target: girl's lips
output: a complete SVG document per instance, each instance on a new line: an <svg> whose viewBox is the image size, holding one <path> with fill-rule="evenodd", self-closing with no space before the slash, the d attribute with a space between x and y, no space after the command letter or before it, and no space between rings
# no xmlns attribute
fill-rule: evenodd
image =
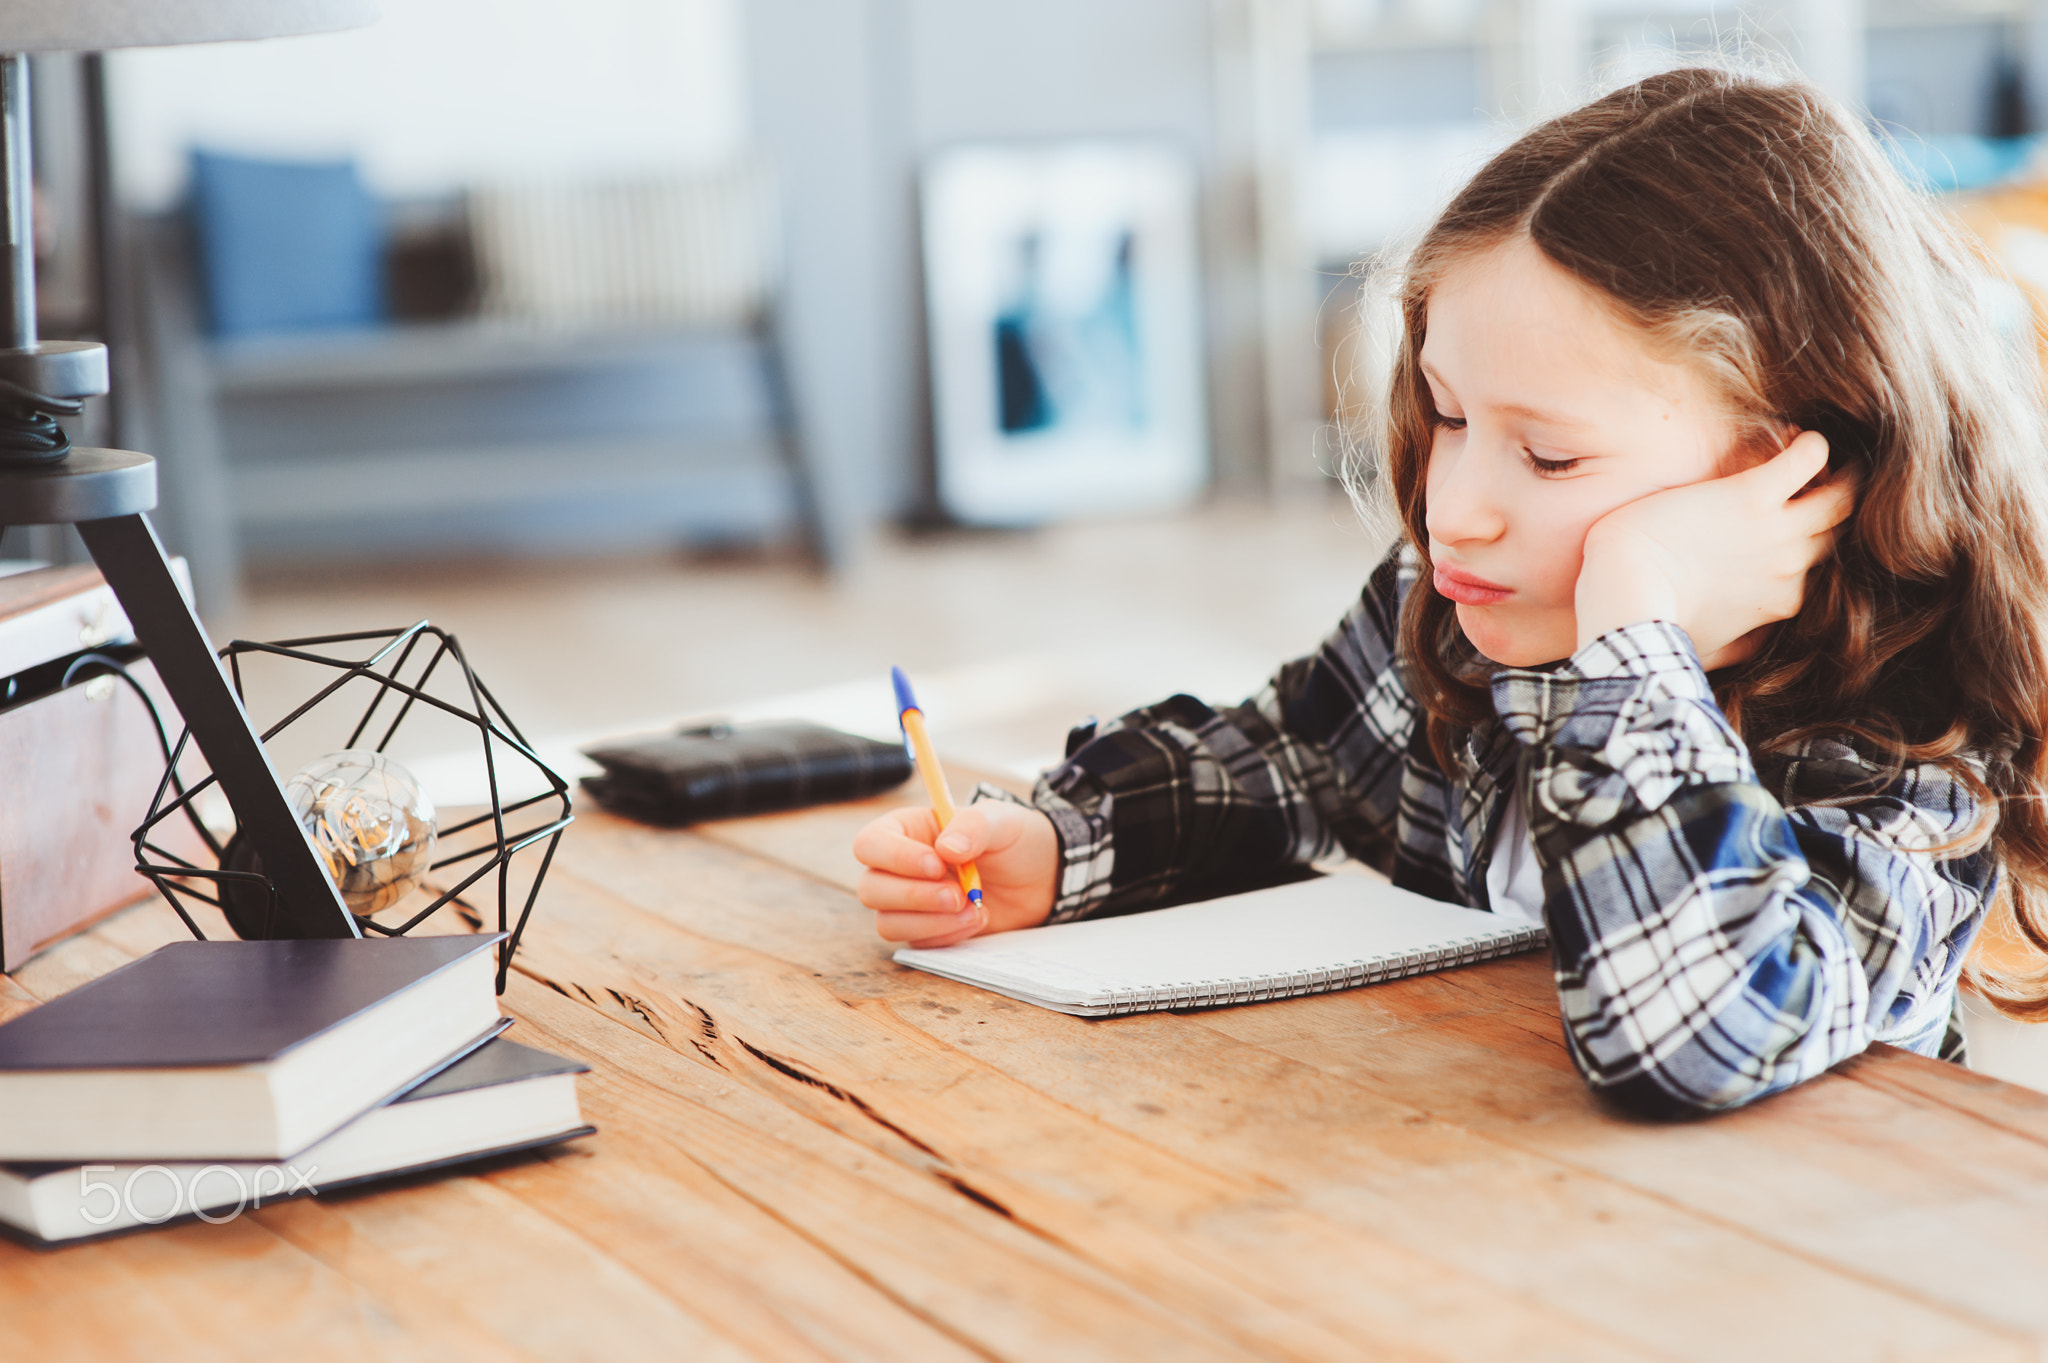
<svg viewBox="0 0 2048 1363"><path fill-rule="evenodd" d="M1438 593L1460 604L1484 606L1504 602L1513 594L1512 590L1470 575L1456 572L1441 565L1435 565L1432 584Z"/></svg>

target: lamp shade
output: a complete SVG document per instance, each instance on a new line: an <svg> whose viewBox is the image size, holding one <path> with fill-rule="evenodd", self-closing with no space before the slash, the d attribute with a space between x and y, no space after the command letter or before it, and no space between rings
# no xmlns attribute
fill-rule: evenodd
<svg viewBox="0 0 2048 1363"><path fill-rule="evenodd" d="M378 18L377 0L8 0L0 6L0 52L100 51L120 48L261 39L364 27Z"/></svg>

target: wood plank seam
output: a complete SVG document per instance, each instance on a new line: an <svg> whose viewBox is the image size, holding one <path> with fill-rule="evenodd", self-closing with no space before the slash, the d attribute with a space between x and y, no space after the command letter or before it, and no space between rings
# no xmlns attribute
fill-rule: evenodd
<svg viewBox="0 0 2048 1363"><path fill-rule="evenodd" d="M1906 1278L1894 1279L1876 1276L1851 1265L1824 1258L1789 1241L1764 1233L1701 1205L1697 1206L1650 1186L1603 1171L1597 1166L1569 1159L1541 1145L1515 1140L1511 1129L1487 1130L1416 1104L1412 1111L1481 1143L1503 1147L1577 1175L1653 1201L1833 1274L1916 1303L1948 1318L2023 1344L2037 1343L2034 1333L1979 1315L1929 1295ZM1386 1096L1344 1074L1321 1069L1326 1078L1384 1100ZM1904 1093L1893 1086L1850 1077L1896 1097ZM1203 1012L1185 1012L1179 1015L1202 1021ZM2004 1129L2002 1124L1986 1119L1985 1124ZM1452 972L1442 980L1454 983ZM1227 1032L1218 1034L1238 1040Z"/></svg>
<svg viewBox="0 0 2048 1363"><path fill-rule="evenodd" d="M885 1156L905 1172L930 1185L935 1182L943 1189L949 1200L963 1199L974 1204L975 1215L987 1215L989 1202L1003 1203L1004 1199L991 1194L984 1188L968 1185L980 1198L973 1197L959 1186L968 1182L949 1161L934 1169L923 1162L931 1157L918 1150L914 1159L904 1159L896 1152L884 1149L875 1152ZM1227 1266L1221 1267L1189 1257L1185 1245L1168 1250L1162 1243L1157 1251L1188 1268L1198 1270L1207 1284L1208 1300L1214 1301L1216 1289L1225 1283L1232 1283L1236 1293L1248 1303L1257 1303L1261 1311L1285 1313L1285 1309L1268 1294L1253 1291L1240 1282ZM1067 1260L1089 1266L1091 1272L1104 1272L1115 1278L1120 1264L1103 1261L1100 1256L1077 1251L1072 1243L1029 1223L1028 1219L1012 1215L1011 1223L1034 1240L1057 1252ZM790 1106L783 1096L788 1077L763 1065L762 1073L774 1076L774 1084L764 1088L754 1075L725 1076L741 1078L752 1089L789 1111L792 1115L833 1135L843 1138L848 1133L818 1119L816 1112ZM626 992L603 987L596 991L572 982L565 988L556 980L553 993L584 1008L596 1010L616 1025L623 1021L615 1014L608 1013L599 994L609 997ZM1186 1315L1197 1296L1178 1304L1164 1301L1155 1295L1142 1297L1154 1307ZM686 1060L693 1058L658 1038L628 1024L626 1030L641 1032L642 1036L663 1046L664 1051ZM1157 1237L1156 1230L1147 1229L1143 1223L1133 1223L1128 1227L1132 1234ZM529 958L521 970L524 977L533 978L538 972L535 958ZM650 917L648 921L665 933L678 933L675 927ZM886 1129L862 1117L857 1124L860 1129L879 1131ZM1155 1149L1154 1153L1162 1160L1177 1163L1181 1161ZM799 1089L804 1092L823 1092L813 1085L801 1084ZM645 911L622 903L621 907L645 917ZM1086 1116L1062 1104L1062 1108L1079 1116ZM691 1004L693 1013L701 1014L701 1008ZM1238 1338L1248 1339L1257 1337L1245 1335L1240 1332ZM834 1109L841 1107L837 1100L833 1100ZM1090 1125L1101 1125L1088 1117ZM919 1142L929 1150L930 1142ZM776 962L779 967L786 968L786 963ZM983 1066L975 1065L976 1070L986 1070ZM1208 1176L1212 1181L1218 1177L1212 1174ZM714 945L706 940L705 947Z"/></svg>
<svg viewBox="0 0 2048 1363"><path fill-rule="evenodd" d="M862 1116L875 1123L935 1160L948 1162L940 1152L897 1124L884 1117L858 1095L808 1072L790 1062L774 1057L735 1034L733 1039L746 1051L780 1074L817 1089L850 1106ZM977 1193L973 1199L989 1206L999 1205Z"/></svg>
<svg viewBox="0 0 2048 1363"><path fill-rule="evenodd" d="M1908 1300L1943 1316L2027 1346L2039 1345L2035 1333L1986 1318L1927 1294L1908 1279L1880 1277L1844 1263L1826 1259L1793 1243L1761 1232L1736 1221L1651 1188L1503 1139L1498 1143L1545 1158L1581 1176L1604 1182L1660 1203L1830 1273L1856 1281L1887 1294Z"/></svg>
<svg viewBox="0 0 2048 1363"><path fill-rule="evenodd" d="M1974 1107L1883 1078L1870 1075L1854 1065L1853 1061L1836 1069L1835 1073L1846 1079L1898 1099L1955 1113L1999 1132L2039 1145L2048 1146L2048 1133L2001 1120Z"/></svg>
<svg viewBox="0 0 2048 1363"><path fill-rule="evenodd" d="M2017 1342L2032 1343L2032 1334L1977 1315L1924 1293L1908 1282L1875 1276L1849 1265L1823 1258L1808 1250L1652 1188L1616 1176L1589 1165L1567 1159L1539 1145L1517 1141L1508 1133L1487 1130L1429 1110L1426 1106L1403 1103L1415 1115L1458 1131L1479 1144L1513 1150L1524 1156L1633 1195L1645 1197L1673 1211L1711 1223L1742 1238L1776 1250L1820 1270L1911 1301L1955 1321ZM1323 1071L1328 1078L1383 1100L1384 1096L1348 1077ZM1200 1024L1209 1010L1181 1010L1175 1015Z"/></svg>
<svg viewBox="0 0 2048 1363"><path fill-rule="evenodd" d="M731 952L739 956L761 956L765 948L758 946L741 946L716 935L704 939L700 932L684 929L686 936L698 940L701 948L718 952ZM1852 1284L1861 1292L1880 1291L1888 1295L1895 1295L1894 1285L1888 1283L1875 1286L1861 1276L1842 1272L1823 1262L1817 1271L1840 1282L1846 1287ZM1594 1175L1588 1183L1604 1186L1630 1197L1644 1196L1628 1184L1607 1177ZM1563 1177L1568 1167L1541 1153L1529 1153L1516 1150L1519 1157L1559 1171L1559 1176ZM1667 1198L1645 1198L1645 1204L1657 1206L1668 1212L1690 1218L1693 1214L1682 1205ZM630 904L638 914L649 914L673 928L684 926L666 913L641 906L629 899L621 902L623 906ZM786 956L769 952L763 958L785 969L796 968L816 979L820 978L816 972L801 966ZM1982 1326L1971 1326L1967 1315L1959 1317L1951 1307L1929 1312L1935 1317L1969 1328L1983 1330ZM1731 1239L1763 1248L1767 1242L1756 1235L1744 1232L1732 1233ZM1798 1254L1791 1261L1811 1268L1816 1262L1811 1254ZM2002 1340L2002 1332L1994 1329L1983 1334L1984 1341ZM1505 1154L1514 1147L1502 1142L1484 1141ZM1141 1137L1111 1122L1109 1129L1121 1130L1133 1139L1144 1141ZM844 896L846 892L844 885L832 885L835 896ZM1544 1039L1554 1050L1559 1043L1549 1035L1546 1028ZM1153 1150L1168 1154L1166 1148L1145 1142ZM572 866L572 880L581 876ZM1081 1109L1072 1109L1080 1115L1091 1115ZM604 891L614 896L622 892L617 890ZM1730 1234L1725 1226L1720 1226L1722 1233ZM1574 1177L1579 1177L1578 1170L1570 1170ZM1459 1130L1469 1130L1459 1123ZM678 840L677 844L695 839ZM1040 1091L1033 1096L1045 1097ZM748 849L748 855L759 855ZM848 1000L837 1000L844 1005ZM995 1073L1002 1074L999 1066Z"/></svg>
<svg viewBox="0 0 2048 1363"><path fill-rule="evenodd" d="M916 1161L896 1160L900 1167L941 1184L986 1212L998 1208L1018 1228L1060 1253L1114 1274L1118 1267L1031 1220L1018 1215L998 1199L960 1177L956 1168L942 1156L937 1156L937 1168L925 1166ZM687 1060L692 1059L657 1035L652 1035L624 1023L617 1017L605 1011L603 1003L586 987L572 982L567 990L554 981L539 981L530 962L522 973L541 982L548 983L555 993L580 1006L596 1012L614 1025L629 1031L635 1031ZM1230 1265L1212 1263L1206 1255L1191 1255L1190 1247L1184 1244L1176 1249L1179 1256L1204 1273L1230 1275ZM1162 1160L1179 1163L1181 1157L1148 1141L1121 1133L1144 1146ZM1539 1298L1511 1291L1506 1294L1535 1310L1548 1312L1551 1306ZM1281 1303L1265 1292L1254 1290L1240 1280L1239 1289L1250 1291L1253 1298L1274 1309L1284 1309ZM814 1082L807 1077L799 1081L807 1091L845 1093L842 1086ZM1402 1252L1412 1257L1429 1261L1445 1271L1454 1271L1455 1267L1420 1253L1412 1246L1403 1246ZM1064 1103L1056 1104L1091 1125L1104 1125L1098 1117ZM1656 1352L1640 1339L1629 1339L1629 1349L1633 1356L1646 1357ZM1597 1322L1573 1315L1575 1327L1598 1334L1604 1334ZM795 1114L830 1131L835 1130L827 1123L820 1122L815 1115L796 1107ZM1148 1294L1148 1299L1161 1308L1172 1310L1185 1309L1185 1303L1178 1307L1173 1303ZM913 1139L909 1144L923 1152L933 1150L928 1142ZM869 1123L864 1120L863 1125L877 1125L894 1133L901 1132L893 1123ZM1341 1234L1357 1234L1357 1227L1340 1226ZM623 992L605 987L603 993L617 997ZM782 1078L793 1078L785 1070L773 1069ZM1258 1190L1244 1187L1240 1192L1249 1196ZM773 1089L761 1090L771 1097L776 1096ZM690 1004L694 1011L702 1012L701 1005ZM1112 1123L1105 1129L1118 1130ZM1502 1291L1496 1284L1493 1290ZM760 1085L749 1084L759 1090Z"/></svg>
<svg viewBox="0 0 2048 1363"><path fill-rule="evenodd" d="M715 1181L836 1262L878 1294L977 1356L1000 1362L1002 1356L958 1329L955 1325L906 1296L832 1244L786 1216L780 1209L754 1196L746 1187L729 1179L718 1168L694 1157L687 1149L678 1148L679 1153ZM1042 1235L985 1196L975 1195L956 1183L951 1190L986 1212L996 1210L1021 1228L1050 1244L1072 1253L1054 1238ZM569 1001L595 1014L600 1021L629 1033L636 1031L606 1012L593 999L577 997L549 981L536 979ZM671 1045L669 1049L687 1060L694 1059ZM1154 1305L1165 1309L1171 1305L1154 1301ZM535 979L529 970L519 973ZM658 1036L648 1038L666 1045Z"/></svg>
<svg viewBox="0 0 2048 1363"><path fill-rule="evenodd" d="M1023 1219L997 1199L973 1187L951 1167L951 1162L936 1149L876 1112L865 1100L841 1087L771 1055L734 1034L732 1040L771 1069L795 1081L828 1094L923 1153L941 1167L917 1169L986 1212L1001 1216L1043 1241L1068 1253L1076 1253L1074 1247ZM963 1345L994 1359L967 1337L956 1334L942 1319L928 1316L821 1241L817 1241L770 1206L748 1198L750 1202L834 1258L905 1309L910 1310ZM574 1002L582 1003L611 1025L624 1027L577 986L585 995L581 1000L552 982L521 971ZM719 1032L711 1013L686 998L680 1000L699 1014L709 1035L715 1039ZM677 1049L637 1000L633 1010L648 1019L655 1032L652 1038ZM693 1049L722 1071L728 1069L714 1053L692 1040ZM610 988L605 991L625 1005L628 997ZM716 1171L694 1160L712 1178L720 1178ZM745 1190L726 1183L738 1196L749 1197Z"/></svg>
<svg viewBox="0 0 2048 1363"><path fill-rule="evenodd" d="M1025 1216L965 1178L955 1162L933 1146L877 1112L866 1100L837 1084L818 1077L785 1060L770 1055L734 1033L732 1040L775 1072L847 1105L862 1117L895 1136L930 1160L929 1165L897 1160L900 1165L961 1196L982 1211L1002 1217L1046 1245L1083 1263L1093 1263L1106 1270L1114 1268L1086 1249ZM1152 1298L1161 1308L1174 1309L1174 1303ZM1092 1122L1098 1120L1077 1110L1075 1117ZM1169 1151L1156 1151L1163 1158L1172 1158Z"/></svg>

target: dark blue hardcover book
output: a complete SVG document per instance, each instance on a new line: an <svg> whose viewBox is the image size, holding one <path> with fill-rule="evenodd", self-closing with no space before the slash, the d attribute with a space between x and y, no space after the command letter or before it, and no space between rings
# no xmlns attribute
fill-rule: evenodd
<svg viewBox="0 0 2048 1363"><path fill-rule="evenodd" d="M290 1157L502 1029L494 989L496 933L474 936L173 943L0 1026L0 1160L179 1159L280 1159Z"/></svg>

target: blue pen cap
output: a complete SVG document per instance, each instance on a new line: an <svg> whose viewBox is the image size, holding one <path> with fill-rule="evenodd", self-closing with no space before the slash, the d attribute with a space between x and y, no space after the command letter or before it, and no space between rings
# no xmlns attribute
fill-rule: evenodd
<svg viewBox="0 0 2048 1363"><path fill-rule="evenodd" d="M899 712L899 725L903 714L910 709L919 709L907 677L900 667L892 666L891 676ZM905 727L903 731L903 742L906 753L915 764L916 758L915 748Z"/></svg>
<svg viewBox="0 0 2048 1363"><path fill-rule="evenodd" d="M917 702L908 678L900 667L892 667L891 676L899 713L912 709L921 709Z"/></svg>

